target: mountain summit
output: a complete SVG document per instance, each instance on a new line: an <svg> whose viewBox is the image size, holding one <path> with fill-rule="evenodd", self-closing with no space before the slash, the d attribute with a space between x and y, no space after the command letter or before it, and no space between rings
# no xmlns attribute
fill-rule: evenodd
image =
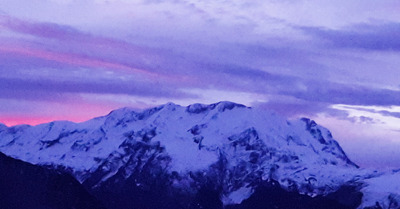
<svg viewBox="0 0 400 209"><path fill-rule="evenodd" d="M220 102L211 105L195 104L184 107L171 103L138 112L128 108L118 109L105 116L96 118L82 123L59 121L33 126L24 125L9 127L0 126L0 151L14 158L38 165L70 173L108 208L257 208L248 205L257 200L257 195L276 194L285 197L303 201L308 208L321 208L324 201L337 205L336 208L365 208L369 207L382 208L394 208L400 199L399 182L386 190L382 190L382 185L387 184L386 180L400 179L400 174L396 172L385 174L361 169L348 158L329 130L306 118L290 121L266 110L255 109L231 102ZM286 205L278 201L275 206L279 208L289 208L294 206ZM272 200L265 199L263 204L272 203Z"/></svg>

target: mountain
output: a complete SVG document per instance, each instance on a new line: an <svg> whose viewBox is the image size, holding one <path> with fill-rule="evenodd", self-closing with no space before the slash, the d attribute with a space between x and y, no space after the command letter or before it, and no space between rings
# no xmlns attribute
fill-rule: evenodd
<svg viewBox="0 0 400 209"><path fill-rule="evenodd" d="M58 172L38 166L32 165L28 163L8 157L1 153L0 154L0 208L5 209L23 209L27 208L32 209L68 209L72 208L79 209L85 209L89 208L94 209L105 209L96 198L92 196L86 191L84 187L71 176L67 174Z"/></svg>
<svg viewBox="0 0 400 209"><path fill-rule="evenodd" d="M266 208L327 208L330 204L334 208L395 208L400 199L400 179L399 172L385 173L361 169L348 158L338 143L327 129L306 118L290 121L268 111L250 108L242 105L229 102L222 102L210 105L195 104L184 107L171 103L138 112L128 108L116 110L107 115L81 123L60 121L34 126L23 125L10 127L0 126L0 151L14 158L38 165L71 174L93 195L103 202L106 207L111 208L255 208L254 204Z"/></svg>

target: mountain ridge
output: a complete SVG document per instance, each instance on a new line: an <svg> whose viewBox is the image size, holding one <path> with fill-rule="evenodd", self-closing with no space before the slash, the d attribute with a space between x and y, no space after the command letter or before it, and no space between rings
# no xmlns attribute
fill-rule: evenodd
<svg viewBox="0 0 400 209"><path fill-rule="evenodd" d="M156 175L167 178L168 188L179 192L186 191L193 195L210 181L217 187L223 205L238 204L250 197L256 191L257 182L273 180L278 182L283 189L313 197L327 195L352 182L361 183L369 176L383 176L361 169L349 159L338 143L334 140L330 131L309 119L304 119L289 121L273 113L230 102L221 102L208 105L195 104L184 107L171 103L140 111L128 107L112 111L107 115L79 123L59 121L33 126L22 125L0 129L0 151L19 159L36 164L65 169L90 190L104 193L108 188L114 188L117 182L129 179L139 185L151 184L148 179L143 179L139 174ZM363 199L363 208L375 203L374 199ZM375 201L385 204L385 193Z"/></svg>
<svg viewBox="0 0 400 209"><path fill-rule="evenodd" d="M73 177L68 174L54 170L32 165L28 163L13 159L1 153L0 154L0 208L7 209L22 209L26 208L33 209L68 209L72 208L81 209L85 209L89 208L94 209L105 209L96 198L90 195L83 186L78 183Z"/></svg>

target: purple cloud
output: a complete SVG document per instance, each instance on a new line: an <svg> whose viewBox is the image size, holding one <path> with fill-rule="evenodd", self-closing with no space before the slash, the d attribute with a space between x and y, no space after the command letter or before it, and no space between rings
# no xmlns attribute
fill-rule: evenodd
<svg viewBox="0 0 400 209"><path fill-rule="evenodd" d="M290 97L287 97L283 99L279 99L279 96L272 95L270 101L261 103L253 103L253 106L264 109L273 110L281 115L291 118L306 117L316 117L318 113L322 112L330 116L343 119L349 119L349 114L345 111L332 108L330 103L325 103L309 101L294 99Z"/></svg>
<svg viewBox="0 0 400 209"><path fill-rule="evenodd" d="M400 23L392 22L391 23L377 24L361 24L353 25L344 29L340 30L336 30L314 27L301 27L300 29L306 33L326 41L333 47L348 48L353 48L369 50L386 51L400 51L400 40L397 38L400 34Z"/></svg>
<svg viewBox="0 0 400 209"><path fill-rule="evenodd" d="M371 88L363 86L357 85L346 85L332 82L310 81L306 83L306 90L284 91L298 98L311 101L326 102L333 104L365 105L380 105L384 106L395 105L400 105L400 91L387 89Z"/></svg>
<svg viewBox="0 0 400 209"><path fill-rule="evenodd" d="M69 93L83 93L106 94L121 94L167 98L193 98L193 95L179 91L172 86L168 86L158 83L150 83L138 81L106 80L91 81L79 80L66 80L60 81L48 79L33 80L27 79L21 79L17 78L11 79L0 78L0 98L30 99L31 100L50 100L52 101L63 100L64 94ZM150 87L156 85L160 88Z"/></svg>
<svg viewBox="0 0 400 209"><path fill-rule="evenodd" d="M374 119L370 117L362 116L360 116L359 119L362 123L370 123L371 124L376 123Z"/></svg>
<svg viewBox="0 0 400 209"><path fill-rule="evenodd" d="M0 44L0 53L4 53L8 55L20 56L29 58L32 57L41 59L44 61L55 61L63 64L96 68L107 68L110 70L122 71L141 74L147 76L156 76L163 77L170 79L165 72L161 71L156 72L157 69L148 66L148 60L162 60L157 50L146 47L141 47L128 42L117 39L109 38L84 32L69 26L51 23L47 23L28 21L23 20L5 15L0 15L0 26L10 31L26 35L33 36L37 38L33 40L28 38L3 39L3 44Z"/></svg>
<svg viewBox="0 0 400 209"><path fill-rule="evenodd" d="M10 30L20 33L29 34L35 36L46 38L63 39L85 40L88 40L88 36L81 33L77 30L72 27L64 25L61 25L53 23L41 23L26 21L4 14L0 14L0 25Z"/></svg>
<svg viewBox="0 0 400 209"><path fill-rule="evenodd" d="M165 37L153 38L153 45L136 45L134 39L124 41L82 31L70 26L52 23L27 21L2 14L0 18L0 25L13 32L34 36L35 40L20 38L13 39L13 44L0 46L0 59L4 61L1 65L3 95L22 97L42 98L47 92L74 93L122 94L146 96L161 96L172 98L190 98L194 95L183 94L179 89L214 87L221 90L253 92L251 93L283 95L299 99L307 104L287 104L288 109L296 109L289 106L296 105L306 112L313 111L305 109L307 105L317 107L314 112L331 111L327 107L332 104L369 105L399 105L399 91L336 82L328 79L329 72L333 69L313 60L316 55L328 56L318 45L308 46L301 42L288 41L280 43L268 43L271 39L262 41L248 33L250 40L238 43L210 41L215 45L206 46L197 43L176 41L169 43ZM396 46L396 40L390 41L391 35L397 32L398 25L393 23L381 26L367 25L358 25L351 29L337 31L319 28L305 27L300 29L318 38L330 41L336 46L349 47L373 48L375 38L385 44L381 46ZM61 85L58 80L50 77L33 80L10 78L9 74L31 68L33 73L42 74L36 68L62 68L68 76L68 70L75 68L88 68L95 72L113 71L122 76L137 75L137 78L124 81L113 79L106 81L89 76L80 80L67 80ZM185 46L197 46L196 51L187 50ZM279 69L289 69L290 73L281 74ZM60 76L60 71L55 71L49 75ZM161 88L154 89L155 84Z"/></svg>
<svg viewBox="0 0 400 209"><path fill-rule="evenodd" d="M313 78L305 79L301 77L271 73L260 70L249 68L234 66L209 66L209 69L218 69L213 73L217 80L224 77L231 78L222 80L220 82L214 81L216 86L226 86L233 90L245 89L252 92L259 93L273 94L290 96L304 101L331 104L367 105L381 105L385 106L394 105L400 105L400 91L381 88L375 88L354 84L346 84L320 79Z"/></svg>

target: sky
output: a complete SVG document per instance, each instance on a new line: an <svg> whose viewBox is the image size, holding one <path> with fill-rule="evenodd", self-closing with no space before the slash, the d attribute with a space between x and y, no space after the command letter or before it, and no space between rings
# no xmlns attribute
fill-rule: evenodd
<svg viewBox="0 0 400 209"><path fill-rule="evenodd" d="M251 1L237 0L224 1L196 0L0 0L0 122L10 126L20 124L36 124L59 120L84 121L97 116L104 115L114 109L128 106L141 109L170 102L182 105L231 101L258 108L271 110L288 118L308 117L331 130L335 139L339 142L351 159L363 167L374 168L400 168L400 38L400 2L396 0L255 0Z"/></svg>

